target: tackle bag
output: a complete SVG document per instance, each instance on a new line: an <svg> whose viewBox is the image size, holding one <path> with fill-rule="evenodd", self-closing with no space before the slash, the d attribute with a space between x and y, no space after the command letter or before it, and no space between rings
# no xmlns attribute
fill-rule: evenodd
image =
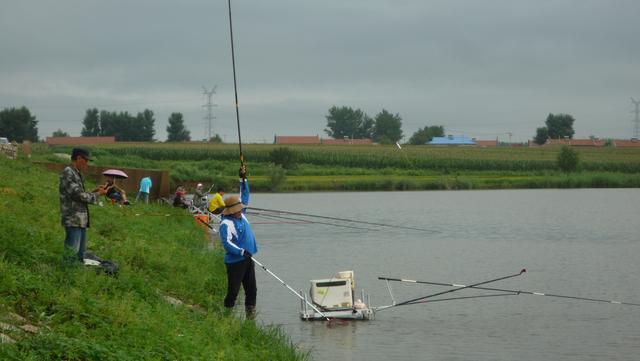
<svg viewBox="0 0 640 361"><path fill-rule="evenodd" d="M91 266L98 267L96 272L103 272L108 275L117 276L119 270L119 266L114 262L110 260L105 260L89 252L85 252L83 260L83 264L86 266Z"/></svg>

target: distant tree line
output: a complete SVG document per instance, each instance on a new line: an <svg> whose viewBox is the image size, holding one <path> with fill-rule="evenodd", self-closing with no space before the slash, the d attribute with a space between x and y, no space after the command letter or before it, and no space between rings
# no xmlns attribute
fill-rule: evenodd
<svg viewBox="0 0 640 361"><path fill-rule="evenodd" d="M394 114L384 109L372 118L359 109L354 109L348 106L332 106L325 117L327 121L325 132L330 136L336 139L348 138L357 139L367 138L381 144L393 144L399 141L403 138L402 123L402 118L398 113ZM435 136L444 136L444 126L427 126L415 132L408 142L411 144L424 144L429 141Z"/></svg>
<svg viewBox="0 0 640 361"><path fill-rule="evenodd" d="M360 109L355 109L348 106L332 106L325 117L327 121L325 132L334 139L351 138L356 139L369 138L380 144L392 144L403 139L402 119L398 112L394 114L384 109L372 118ZM147 109L134 115L124 111L114 112L93 108L86 111L83 123L82 136L114 136L117 141L152 141L155 134L155 120L153 111ZM5 108L0 111L0 136L19 142L27 140L37 142L38 138L37 119L26 106ZM534 142L541 145L549 139L572 139L575 132L573 126L575 119L569 114L550 114L546 118L544 127L537 128ZM172 113L168 120L167 133L169 142L187 141L191 140L190 131L186 128L182 113ZM441 124L419 128L410 138L407 143L417 145L425 144L434 138L444 136L445 130ZM59 129L52 134L59 137L70 136L67 132ZM219 135L215 134L208 141L216 143L223 142Z"/></svg>
<svg viewBox="0 0 640 361"><path fill-rule="evenodd" d="M117 141L152 141L155 133L154 125L155 120L153 111L146 109L134 116L126 112L111 112L104 110L98 111L97 107L92 109L87 109L83 122L82 136L114 136Z"/></svg>

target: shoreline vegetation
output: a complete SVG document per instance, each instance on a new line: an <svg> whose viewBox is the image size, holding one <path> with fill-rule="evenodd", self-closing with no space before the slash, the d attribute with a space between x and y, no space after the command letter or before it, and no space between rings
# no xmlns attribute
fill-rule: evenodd
<svg viewBox="0 0 640 361"><path fill-rule="evenodd" d="M401 147L376 145L360 146L294 145L263 145L249 144L243 146L245 158L249 165L252 181L252 189L257 192L363 191L504 189L555 188L640 188L640 148L573 148L580 159L576 171L567 173L560 171L557 160L561 147L460 147L406 146ZM90 147L98 165L170 170L172 185L203 182L233 187L239 159L238 144L176 143L117 143ZM57 147L49 148L40 147L33 156L40 160L62 162L52 153L68 153L72 147Z"/></svg>
<svg viewBox="0 0 640 361"><path fill-rule="evenodd" d="M117 278L97 272L96 268L80 266L63 269L61 263L64 233L60 223L58 192L58 175L23 159L11 160L0 157L0 322L0 359L5 360L174 360L202 359L211 360L302 360L310 358L308 351L298 349L279 328L244 320L242 314L235 316L225 314L222 306L226 288L226 276L221 248L208 251L205 233L184 210L154 204L120 208L112 205L91 206L91 227L88 232L88 249L101 257L115 261L121 267ZM95 186L87 181L87 189Z"/></svg>

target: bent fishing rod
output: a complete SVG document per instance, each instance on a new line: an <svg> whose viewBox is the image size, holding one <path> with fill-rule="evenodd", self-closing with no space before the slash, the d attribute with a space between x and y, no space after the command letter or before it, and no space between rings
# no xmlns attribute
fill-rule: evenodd
<svg viewBox="0 0 640 361"><path fill-rule="evenodd" d="M640 303L626 302L619 301L575 296L556 294L522 290L518 290L498 288L488 287L482 287L478 284L468 286L452 283L435 282L384 277L378 277L379 280L401 282L419 284L453 287L460 287L491 291L510 293L514 295L522 295L520 294L539 296L560 298L595 302L634 306L640 306ZM411 304L427 302L428 301L416 301ZM455 290L462 289L463 288L459 288ZM436 301L434 300L430 302Z"/></svg>
<svg viewBox="0 0 640 361"><path fill-rule="evenodd" d="M380 227L385 227L403 229L420 231L432 233L438 233L438 231L422 228L406 226L372 222L363 221L345 218L332 217L328 216L286 211L253 207L247 207L248 210L251 210L263 212L267 212L298 216L322 219L337 221L348 223L356 223L370 225ZM317 223L324 224L326 223L314 222ZM331 225L336 225L334 224L328 224Z"/></svg>
<svg viewBox="0 0 640 361"><path fill-rule="evenodd" d="M244 157L242 149L241 133L240 126L239 107L237 87L236 73L235 58L234 43L233 32L232 17L231 6L231 0L228 0L228 9L230 30L231 50L232 59L233 77L234 88L235 100L235 106L237 125L238 138L239 146L240 160L241 166L244 165Z"/></svg>

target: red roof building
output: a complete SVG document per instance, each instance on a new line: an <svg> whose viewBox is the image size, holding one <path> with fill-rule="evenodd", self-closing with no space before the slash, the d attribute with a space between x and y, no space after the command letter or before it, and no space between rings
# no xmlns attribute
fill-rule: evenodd
<svg viewBox="0 0 640 361"><path fill-rule="evenodd" d="M47 137L45 142L49 145L89 145L98 144L115 143L115 136L95 137L80 137Z"/></svg>
<svg viewBox="0 0 640 361"><path fill-rule="evenodd" d="M369 145L373 144L373 143L372 139L365 138L361 139L352 139L346 138L348 139L321 139L321 143L327 145Z"/></svg>
<svg viewBox="0 0 640 361"><path fill-rule="evenodd" d="M477 146L484 147L494 147L498 146L498 141L497 139L493 140L478 140L476 139L475 141Z"/></svg>
<svg viewBox="0 0 640 361"><path fill-rule="evenodd" d="M636 139L633 139L629 140L613 140L613 146L621 148L624 147L640 147L640 140Z"/></svg>
<svg viewBox="0 0 640 361"><path fill-rule="evenodd" d="M548 139L545 145L562 145L582 147L601 147L605 145L605 141L600 139Z"/></svg>
<svg viewBox="0 0 640 361"><path fill-rule="evenodd" d="M293 145L312 144L335 145L368 145L373 144L373 140L369 139L322 139L318 136L277 136L277 134L274 138L274 144L288 144Z"/></svg>
<svg viewBox="0 0 640 361"><path fill-rule="evenodd" d="M274 144L321 144L321 140L320 140L319 136L277 136L277 134L274 138Z"/></svg>

